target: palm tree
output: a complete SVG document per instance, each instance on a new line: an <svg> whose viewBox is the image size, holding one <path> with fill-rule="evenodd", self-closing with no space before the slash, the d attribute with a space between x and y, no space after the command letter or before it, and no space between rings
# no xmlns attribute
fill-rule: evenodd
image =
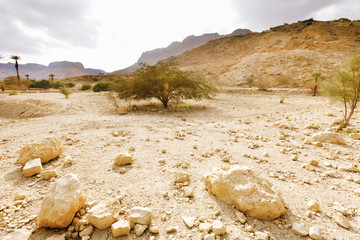
<svg viewBox="0 0 360 240"><path fill-rule="evenodd" d="M55 76L54 74L49 74L50 79L51 77L52 84L52 88L54 88L54 84L53 79Z"/></svg>
<svg viewBox="0 0 360 240"><path fill-rule="evenodd" d="M18 67L18 60L20 60L20 56L16 55L12 55L10 58L13 60L15 60L15 67L17 72L17 76L18 84L19 88L21 88L20 81L20 79Z"/></svg>
<svg viewBox="0 0 360 240"><path fill-rule="evenodd" d="M29 74L25 74L25 76L28 80L29 78Z"/></svg>

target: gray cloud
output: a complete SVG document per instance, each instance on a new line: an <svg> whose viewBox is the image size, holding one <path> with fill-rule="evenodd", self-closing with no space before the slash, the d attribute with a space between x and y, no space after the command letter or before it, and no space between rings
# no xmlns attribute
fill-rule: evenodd
<svg viewBox="0 0 360 240"><path fill-rule="evenodd" d="M70 44L74 46L83 46L88 47L95 46L97 41L97 25L87 19L86 15L89 9L89 1L85 0L62 0L58 1L40 0L20 0L12 1L0 0L0 34L1 38L0 43L0 52L13 52L17 54L28 54L41 53L47 47L54 47L64 44ZM38 32L44 32L49 38L45 38L40 35L33 35ZM33 32L31 33L25 29L29 29ZM51 38L57 40L52 42Z"/></svg>
<svg viewBox="0 0 360 240"><path fill-rule="evenodd" d="M286 23L291 23L313 17L316 19L316 17L321 18L318 13L329 7L334 6L335 11L328 16L326 17L335 18L346 17L351 18L360 12L358 8L355 12L353 5L351 6L356 0L296 0L230 0L237 12L239 24L251 28L251 30L260 31L268 28ZM350 12L348 11L340 12L336 9L354 9ZM325 19L329 21L333 19Z"/></svg>

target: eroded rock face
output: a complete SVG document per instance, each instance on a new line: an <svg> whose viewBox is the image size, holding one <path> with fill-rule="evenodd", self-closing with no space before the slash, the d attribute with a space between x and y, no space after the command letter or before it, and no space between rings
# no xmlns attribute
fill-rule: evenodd
<svg viewBox="0 0 360 240"><path fill-rule="evenodd" d="M37 223L38 227L61 228L65 228L71 223L76 212L82 207L86 200L85 196L82 189L82 186L76 174L68 174L56 181L55 185L48 193L42 201L40 211L37 217Z"/></svg>
<svg viewBox="0 0 360 240"><path fill-rule="evenodd" d="M343 137L340 135L336 133L330 132L319 132L312 135L312 140L318 142L332 143L333 144L346 145L346 143Z"/></svg>
<svg viewBox="0 0 360 240"><path fill-rule="evenodd" d="M111 226L117 219L119 215L121 208L120 204L118 200L114 198L115 199L110 199L100 203L91 208L88 212L87 217L88 221L97 228L100 229L105 229Z"/></svg>
<svg viewBox="0 0 360 240"><path fill-rule="evenodd" d="M226 203L235 205L239 210L254 218L268 220L274 219L285 213L285 208L282 199L271 188L271 184L265 180L260 178L251 170L245 167L239 166L235 166L228 170L224 170L217 167L214 168L208 173L203 176L203 180L206 186L208 191L212 193Z"/></svg>
<svg viewBox="0 0 360 240"><path fill-rule="evenodd" d="M30 160L30 159L39 158L41 159L41 163L45 163L55 158L61 154L63 149L62 148L62 144L54 137L49 137L41 140L40 142L36 143L30 144L22 148L20 151L18 160L21 165L24 166L26 162Z"/></svg>

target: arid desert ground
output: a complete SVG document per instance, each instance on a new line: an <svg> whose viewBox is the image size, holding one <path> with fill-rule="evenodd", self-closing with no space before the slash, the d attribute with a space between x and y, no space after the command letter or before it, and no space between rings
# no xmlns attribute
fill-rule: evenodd
<svg viewBox="0 0 360 240"><path fill-rule="evenodd" d="M309 227L321 226L323 239L351 240L360 239L360 172L350 171L351 167L360 168L360 141L349 137L350 130L360 130L360 116L356 112L348 132L339 133L346 140L346 145L323 143L321 147L303 142L313 134L328 130L333 122L342 117L341 105L331 105L327 99L321 96L313 97L306 93L286 90L286 92L232 91L220 91L214 98L200 101L186 101L164 109L156 102L119 102L129 108L129 114L119 116L107 93L73 93L68 100L58 93L21 93L17 95L0 94L0 211L0 235L11 233L14 229L25 229L33 232L30 239L63 239L67 230L37 229L35 219L39 210L41 201L58 178L69 173L77 174L82 183L88 202L95 202L114 197L121 197L121 205L124 211L134 206L148 207L152 209L153 223L159 227L160 234L153 234L147 231L137 238L132 230L129 236L114 238L110 229L102 230L95 229L90 239L148 239L152 236L156 239L200 239L201 231L195 226L188 229L181 217L195 217L199 222L221 220L226 228L226 233L217 239L260 239L265 234L270 239L284 240L293 239L311 239L296 235L291 228L293 223L301 223ZM238 221L236 208L223 202L206 190L202 177L213 167L230 167L234 165L248 166L260 177L270 182L273 188L283 199L286 209L285 216L269 221L247 217L245 224ZM24 177L18 159L20 149L24 146L53 135L63 144L63 153L57 158L43 165L44 170L56 170L58 177L45 181L38 176ZM343 228L330 217L340 208L346 212L346 216L351 228ZM114 158L122 152L129 152L133 157L133 163L125 166L114 166ZM180 172L190 175L185 189L192 194L187 194L182 185L174 184L175 175ZM312 199L320 205L320 211L309 214L307 205ZM27 197L15 207L13 197L18 194L23 194ZM168 227L176 227L177 231L166 233ZM317 166L309 164L313 159L319 162ZM70 159L72 164L64 165ZM284 102L279 102L286 95Z"/></svg>

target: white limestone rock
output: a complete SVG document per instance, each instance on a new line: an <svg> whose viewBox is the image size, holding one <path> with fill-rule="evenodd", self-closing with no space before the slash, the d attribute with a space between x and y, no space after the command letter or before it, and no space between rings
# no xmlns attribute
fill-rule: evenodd
<svg viewBox="0 0 360 240"><path fill-rule="evenodd" d="M226 228L224 224L219 220L215 220L212 225L212 232L216 235L222 235L226 233Z"/></svg>
<svg viewBox="0 0 360 240"><path fill-rule="evenodd" d="M96 227L96 228L101 230L110 227L117 219L121 210L121 207L118 199L114 198L104 201L99 203L91 208L86 215L89 222L90 223Z"/></svg>
<svg viewBox="0 0 360 240"><path fill-rule="evenodd" d="M261 178L251 170L245 167L239 166L233 166L230 170L225 170L215 167L208 173L203 176L203 180L206 186L208 191L212 193L226 203L235 205L239 210L254 218L266 220L271 220L276 218L285 213L285 209L283 201L278 194L273 191L271 184L267 181Z"/></svg>
<svg viewBox="0 0 360 240"><path fill-rule="evenodd" d="M45 163L55 158L61 154L63 150L62 148L62 144L54 137L49 137L41 140L40 142L36 143L30 144L22 148L20 151L18 160L21 165L24 166L26 162L30 160L30 159L39 158L41 159L41 163Z"/></svg>
<svg viewBox="0 0 360 240"><path fill-rule="evenodd" d="M129 210L130 223L131 222L135 224L149 225L151 223L152 219L152 210L149 208L141 207L137 206L132 208Z"/></svg>
<svg viewBox="0 0 360 240"><path fill-rule="evenodd" d="M293 223L292 225L292 229L294 233L300 236L305 236L309 234L309 228L303 224L299 223Z"/></svg>
<svg viewBox="0 0 360 240"><path fill-rule="evenodd" d="M329 143L342 145L346 145L346 142L342 136L336 133L330 132L319 132L312 135L312 139L313 141Z"/></svg>
<svg viewBox="0 0 360 240"><path fill-rule="evenodd" d="M114 237L117 237L127 235L130 233L130 223L128 221L121 219L111 225L111 230Z"/></svg>
<svg viewBox="0 0 360 240"><path fill-rule="evenodd" d="M43 227L56 228L66 228L71 223L76 212L82 207L86 200L82 187L82 186L76 174L68 174L59 179L55 182L55 186L50 190L41 203L40 211L37 217L37 224L39 228Z"/></svg>
<svg viewBox="0 0 360 240"><path fill-rule="evenodd" d="M24 176L28 177L41 173L42 169L42 166L40 158L35 158L26 162L24 166L22 171Z"/></svg>

